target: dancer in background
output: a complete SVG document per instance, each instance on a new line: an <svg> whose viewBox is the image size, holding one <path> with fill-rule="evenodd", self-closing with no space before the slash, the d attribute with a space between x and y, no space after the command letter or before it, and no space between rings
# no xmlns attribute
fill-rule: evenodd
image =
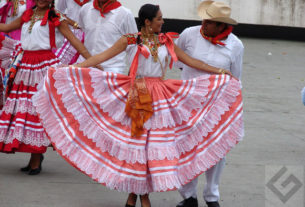
<svg viewBox="0 0 305 207"><path fill-rule="evenodd" d="M22 16L18 18L9 24L0 24L0 31L7 33L21 28L21 49L16 56L14 66L10 69L9 78L6 88L6 101L0 116L0 151L8 153L21 152L31 153L31 158L29 164L20 170L30 173L28 175L35 175L41 172L41 163L43 159L42 155L50 144L37 115L36 110L32 103L32 96L36 93L38 84L43 78L50 66L56 66L60 61L51 50L61 43L64 35L79 52L86 58L91 56L87 49L83 45L73 34L69 28L65 19L58 13L54 9L54 0L35 0L35 7L24 12Z"/></svg>
<svg viewBox="0 0 305 207"><path fill-rule="evenodd" d="M140 194L142 207L151 207L148 193L174 190L189 182L199 175L219 162L242 138L243 132L241 87L239 81L232 77L231 72L223 69L210 66L185 54L173 41L174 34L168 33L160 33L164 22L160 8L156 5L146 4L139 10L139 24L141 28L141 33L123 35L110 49L96 55L77 65L63 68L51 68L48 72L44 82L38 86L38 91L32 99L43 125L58 153L72 165L98 182L110 188L130 193L126 206L136 206L137 194ZM202 76L189 80L164 80L168 66L172 66L172 62L178 60L193 68L215 74ZM128 76L121 74L88 68L111 59L126 50L128 56L133 60Z"/></svg>
<svg viewBox="0 0 305 207"><path fill-rule="evenodd" d="M79 25L85 33L85 40L84 44L89 51L94 55L101 53L109 48L118 40L124 35L130 33L137 33L138 29L136 24L135 19L130 10L121 5L120 1L112 0L92 0L94 1L83 6L80 12L79 19ZM123 74L127 72L127 68L126 53L122 51L122 53L111 59L102 63L101 65L105 71L109 71ZM79 62L85 61L83 57L80 57L78 61Z"/></svg>
<svg viewBox="0 0 305 207"><path fill-rule="evenodd" d="M26 10L31 8L35 5L34 0L2 0L0 3L0 16L1 18L0 23L3 23L8 24L12 22L22 15ZM19 29L7 33L12 38L16 40L20 40L21 30Z"/></svg>
<svg viewBox="0 0 305 207"><path fill-rule="evenodd" d="M56 9L62 13L63 14L64 14L67 19L69 24L71 25L70 28L76 37L83 42L84 42L84 32L79 27L79 23L78 25L80 11L83 6L87 3L93 1L91 0L61 0L56 3ZM67 65L75 63L79 57L79 53L77 51L70 43L67 39L65 39L63 45L59 48L58 48L56 52L56 56L60 59L63 64L67 64Z"/></svg>
<svg viewBox="0 0 305 207"><path fill-rule="evenodd" d="M242 69L242 64L244 48L242 43L232 32L232 24L237 24L237 22L230 17L231 11L230 7L226 3L213 1L204 1L199 5L198 10L199 15L203 20L202 25L192 27L185 29L178 39L177 44L182 50L191 56L199 59L210 65L223 68L231 73L239 79L241 79ZM219 207L220 194L218 188L221 174L225 165L225 158L224 158L205 173L207 182L204 189L203 197L208 207ZM184 186L179 191L184 200L177 205L177 207L198 207L197 194L197 189L198 177L190 183ZM182 64L182 79L188 80L189 79L198 77L206 74L206 72L195 69L186 65ZM233 140L236 137L232 137Z"/></svg>

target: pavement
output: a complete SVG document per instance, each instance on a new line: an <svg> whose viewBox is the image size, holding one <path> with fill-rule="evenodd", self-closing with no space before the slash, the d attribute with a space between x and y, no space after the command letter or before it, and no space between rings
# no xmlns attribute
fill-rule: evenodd
<svg viewBox="0 0 305 207"><path fill-rule="evenodd" d="M244 140L235 147L227 156L227 163L223 173L220 185L221 199L220 203L222 207L278 207L285 206L304 207L304 190L305 140L305 108L302 104L300 91L305 85L305 43L301 42L288 41L241 38L245 46L244 66L242 79L243 85L245 132ZM103 186L94 182L90 178L79 172L63 160L56 152L49 149L45 156L43 164L43 171L38 176L30 176L20 172L19 168L25 166L29 159L29 155L21 153L11 154L0 154L0 207L123 207L128 194L109 190ZM150 197L153 207L174 207L181 199L179 193L175 191L163 193L152 193ZM200 182L198 186L198 197L201 207L205 206L202 195L205 177L200 175ZM270 178L277 186L278 191L271 191L266 184ZM173 70L168 73L169 78L179 78L180 74L179 70ZM271 179L279 169L288 169L283 171L282 176ZM277 184L281 179L287 182ZM282 201L278 202L281 196ZM297 182L299 185L295 188Z"/></svg>

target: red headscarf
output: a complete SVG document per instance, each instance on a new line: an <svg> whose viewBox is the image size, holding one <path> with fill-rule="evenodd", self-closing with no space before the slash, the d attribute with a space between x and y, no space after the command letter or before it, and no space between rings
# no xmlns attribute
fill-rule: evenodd
<svg viewBox="0 0 305 207"><path fill-rule="evenodd" d="M93 5L95 9L99 10L102 17L106 17L103 15L111 11L112 10L113 10L120 7L121 5L121 3L115 0L109 0L103 4L102 8L99 7L98 0L94 0Z"/></svg>

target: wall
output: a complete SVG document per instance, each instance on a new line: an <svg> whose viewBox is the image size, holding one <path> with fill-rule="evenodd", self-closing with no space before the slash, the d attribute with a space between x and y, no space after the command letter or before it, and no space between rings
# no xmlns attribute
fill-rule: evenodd
<svg viewBox="0 0 305 207"><path fill-rule="evenodd" d="M241 23L250 24L271 25L282 26L301 27L305 27L305 0L221 0L231 5L232 9L232 17ZM177 19L195 20L199 20L196 14L196 9L201 0L132 0L121 0L122 4L131 9L136 17L139 9L143 4L147 3L151 3L160 5L163 12L164 18Z"/></svg>

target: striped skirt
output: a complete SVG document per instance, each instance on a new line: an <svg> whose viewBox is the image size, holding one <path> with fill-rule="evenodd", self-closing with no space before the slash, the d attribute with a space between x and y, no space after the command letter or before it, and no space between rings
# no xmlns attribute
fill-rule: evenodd
<svg viewBox="0 0 305 207"><path fill-rule="evenodd" d="M32 102L32 97L37 91L37 86L39 82L43 80L45 74L50 66L55 66L60 62L50 50L42 50L40 51L24 51L20 64L17 68L17 72L11 89L0 114L0 151L9 153L14 152L43 153L45 152L47 147L50 143L39 120L38 116Z"/></svg>
<svg viewBox="0 0 305 207"><path fill-rule="evenodd" d="M144 125L144 131L142 135L137 137L131 136L131 119L125 114L125 107L131 87L130 77L124 75L101 71L94 69L69 67L71 68L50 69L44 81L38 87L38 93L33 97L33 101L45 129L50 140L60 155L75 167L98 182L112 189L139 194L174 190L187 183L216 164L220 160L241 140L243 135L242 100L240 83L227 75L208 75L189 80L162 80L158 78L145 78L145 83L152 99L153 114Z"/></svg>
<svg viewBox="0 0 305 207"><path fill-rule="evenodd" d="M67 39L65 39L63 45L55 51L56 56L60 59L61 63L68 65L73 64L77 61L80 54L77 51L70 43ZM77 38L83 43L84 43L84 33L79 29L72 29L72 31Z"/></svg>

